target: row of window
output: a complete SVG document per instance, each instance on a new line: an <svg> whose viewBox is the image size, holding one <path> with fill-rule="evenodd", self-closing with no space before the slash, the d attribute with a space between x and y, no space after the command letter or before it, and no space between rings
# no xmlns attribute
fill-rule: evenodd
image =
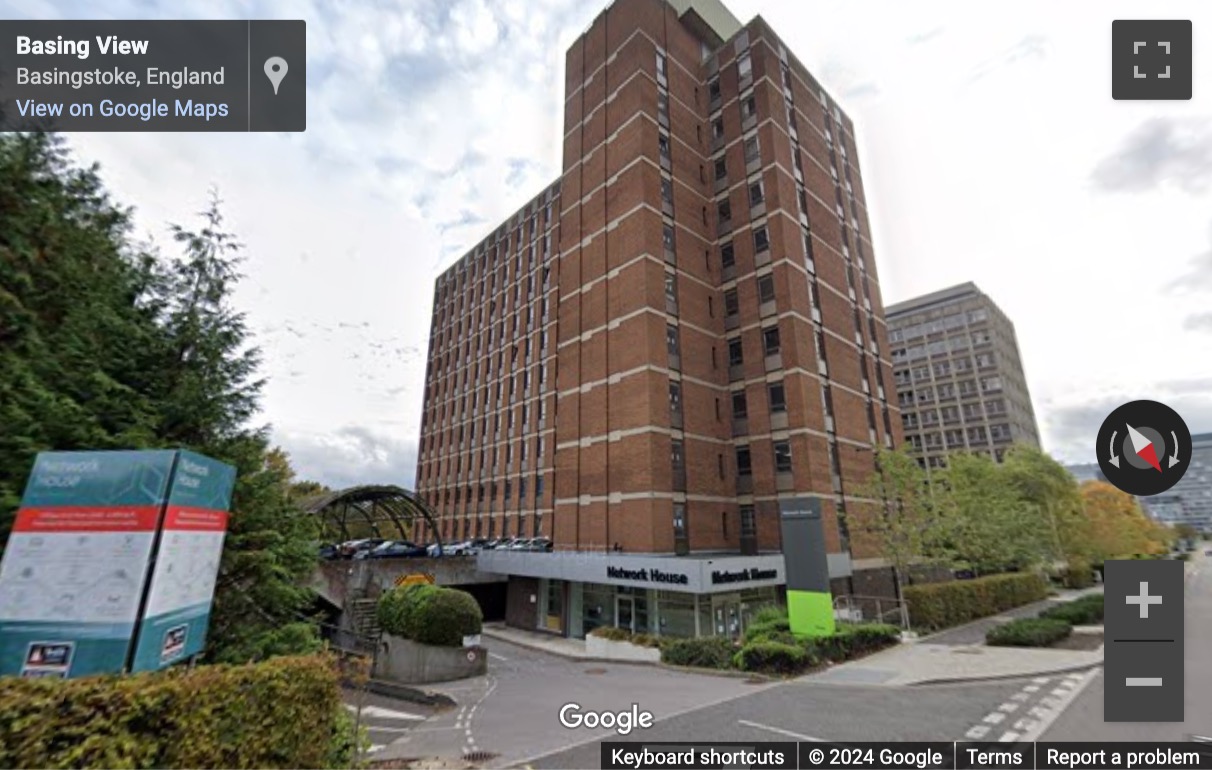
<svg viewBox="0 0 1212 770"><path fill-rule="evenodd" d="M672 512L672 519L675 539L685 539L688 535L688 527L686 503L674 502ZM739 509L740 519L740 536L745 537L751 537L756 535L756 526L755 509L753 505L740 505ZM728 538L728 513L723 511L720 518L721 524L721 532L724 538Z"/></svg>
<svg viewBox="0 0 1212 770"><path fill-rule="evenodd" d="M918 411L906 411L902 413L903 426L907 429L915 429L919 427L929 427L940 424L952 424L960 421L961 415L965 421L980 420L985 417L994 417L1007 414L1004 400L999 397L981 402L965 404L961 406L944 406L937 410L932 408Z"/></svg>
<svg viewBox="0 0 1212 770"><path fill-rule="evenodd" d="M907 340L926 335L963 328L966 322L970 324L980 323L988 320L988 312L984 309L976 309L965 313L961 312L924 322L905 324L901 322L897 324L897 328L889 329L889 342Z"/></svg>
<svg viewBox="0 0 1212 770"><path fill-rule="evenodd" d="M972 347L991 343L992 339L988 331L982 330L974 332L970 335L965 334L950 337L923 345L917 345L892 349L890 356L894 363L910 361L925 357L957 352L969 351Z"/></svg>
<svg viewBox="0 0 1212 770"><path fill-rule="evenodd" d="M510 421L509 430L513 427L513 407L522 399L523 425L528 424L525 400L543 396L547 389L547 383L554 380L555 360L532 365L528 356L522 370L500 370L495 379L490 375L486 381L472 380L451 390L449 384L435 386L431 394L427 394L422 423L422 436L451 430L456 424L473 422L483 409L486 435L489 416L494 412L500 412L504 403ZM549 376L549 366L554 372ZM537 387L532 388L532 384L537 382Z"/></svg>
<svg viewBox="0 0 1212 770"><path fill-rule="evenodd" d="M528 520L526 513L520 513L516 516L490 515L465 516L457 520L450 514L442 515L438 523L439 531L444 542L449 543L457 541L483 537L491 539L516 537L521 538L544 536L543 515L536 512L532 520ZM497 531L498 519L500 523L499 536Z"/></svg>
<svg viewBox="0 0 1212 770"><path fill-rule="evenodd" d="M998 442L1012 440L1011 427L1007 424L995 424L988 427L988 431L984 426L976 426L965 429L953 429L940 432L933 432L921 434L912 434L907 437L916 450L963 449L978 445L987 446L989 441Z"/></svg>

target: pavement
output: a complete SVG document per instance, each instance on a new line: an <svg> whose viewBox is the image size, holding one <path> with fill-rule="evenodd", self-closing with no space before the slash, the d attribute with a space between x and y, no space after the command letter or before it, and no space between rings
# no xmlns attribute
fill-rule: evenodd
<svg viewBox="0 0 1212 770"><path fill-rule="evenodd" d="M348 689L343 692L345 707L356 720L359 726L367 729L371 755L375 755L383 748L402 737L412 729L424 723L437 712L433 708L353 689Z"/></svg>
<svg viewBox="0 0 1212 770"><path fill-rule="evenodd" d="M1085 689L1043 735L1041 740L1056 741L1185 741L1192 735L1212 737L1212 655L1209 651L1209 641L1212 637L1212 559L1203 553L1211 544L1203 541L1187 566L1187 579L1185 591L1185 666L1184 707L1185 721L1181 723L1109 723L1103 721L1104 674L1099 671Z"/></svg>

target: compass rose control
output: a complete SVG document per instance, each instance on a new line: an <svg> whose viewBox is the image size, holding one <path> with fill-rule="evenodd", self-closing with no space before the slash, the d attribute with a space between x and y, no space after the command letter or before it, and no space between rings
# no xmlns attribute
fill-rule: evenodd
<svg viewBox="0 0 1212 770"><path fill-rule="evenodd" d="M1149 496L1163 493L1175 485L1186 471L1192 448L1192 438L1184 421L1173 409L1156 401L1140 400L1121 405L1106 418L1098 434L1096 450L1100 467L1107 480L1122 491L1137 496Z"/></svg>

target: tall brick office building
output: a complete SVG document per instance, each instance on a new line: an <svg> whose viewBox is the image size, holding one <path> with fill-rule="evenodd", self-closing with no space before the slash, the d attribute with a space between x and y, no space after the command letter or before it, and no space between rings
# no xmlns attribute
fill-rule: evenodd
<svg viewBox="0 0 1212 770"><path fill-rule="evenodd" d="M488 551L479 556L480 569L508 576L508 622L578 636L602 624L672 635L738 633L753 607L775 600L787 579L779 515L809 502L819 506L824 534L818 550L834 593L871 593L876 554L851 549L845 516L858 504L852 493L872 470L874 448L900 444L901 418L889 394L893 377L853 123L760 17L743 26L716 0L616 0L566 52L563 175L437 279L416 488L438 513L442 539L546 536L555 542L555 553Z"/></svg>

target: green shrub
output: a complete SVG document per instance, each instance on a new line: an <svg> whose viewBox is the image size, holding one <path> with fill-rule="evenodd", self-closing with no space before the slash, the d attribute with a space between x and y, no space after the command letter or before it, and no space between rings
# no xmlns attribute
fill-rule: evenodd
<svg viewBox="0 0 1212 770"><path fill-rule="evenodd" d="M648 648L659 648L661 645L661 639L652 635L643 633L630 635L629 642L635 645Z"/></svg>
<svg viewBox="0 0 1212 770"><path fill-rule="evenodd" d="M751 628L746 631L742 642L742 646L755 643L770 641L794 645L799 643L797 637L788 630L782 630L767 626L765 627Z"/></svg>
<svg viewBox="0 0 1212 770"><path fill-rule="evenodd" d="M1020 618L990 629L986 635L986 643L993 646L1012 646L1045 647L1069 636L1073 630L1071 624L1063 620L1052 618Z"/></svg>
<svg viewBox="0 0 1212 770"><path fill-rule="evenodd" d="M662 662L675 665L717 669L727 669L732 667L735 648L730 639L719 637L702 637L667 640L662 647Z"/></svg>
<svg viewBox="0 0 1212 770"><path fill-rule="evenodd" d="M770 605L763 605L751 614L749 623L750 627L757 625L785 625L789 622L786 608L776 604Z"/></svg>
<svg viewBox="0 0 1212 770"><path fill-rule="evenodd" d="M1103 594L1093 594L1046 609L1039 613L1039 617L1063 620L1073 625L1095 625L1103 623L1104 613Z"/></svg>
<svg viewBox="0 0 1212 770"><path fill-rule="evenodd" d="M476 600L465 592L456 589L425 584L418 584L395 589L384 594L379 601L377 612L381 628L386 633L429 645L437 646L458 647L462 645L464 636L480 634L482 629L482 613Z"/></svg>
<svg viewBox="0 0 1212 770"><path fill-rule="evenodd" d="M95 676L69 680L0 678L0 767L79 768L253 768L276 767L305 768L348 766L350 730L343 720L337 671L331 660L325 656L281 657L255 664L202 666L123 676Z"/></svg>
<svg viewBox="0 0 1212 770"><path fill-rule="evenodd" d="M840 625L835 633L827 636L807 638L800 641L801 646L823 659L838 663L899 643L901 630L896 626L885 624Z"/></svg>
<svg viewBox="0 0 1212 770"><path fill-rule="evenodd" d="M802 646L773 641L761 641L745 645L736 655L738 666L743 670L761 673L785 675L798 673L819 661Z"/></svg>
<svg viewBox="0 0 1212 770"><path fill-rule="evenodd" d="M600 626L589 632L593 636L612 641L628 641L632 636L630 632L625 629L609 626Z"/></svg>
<svg viewBox="0 0 1212 770"><path fill-rule="evenodd" d="M907 586L903 590L914 626L923 629L936 629L949 627L990 615L1046 598L1048 589L1048 583L1041 575L1033 573L1013 573L940 583Z"/></svg>
<svg viewBox="0 0 1212 770"><path fill-rule="evenodd" d="M1094 569L1087 561L1074 559L1070 561L1063 573L1062 581L1064 586L1071 589L1084 589L1094 585Z"/></svg>

